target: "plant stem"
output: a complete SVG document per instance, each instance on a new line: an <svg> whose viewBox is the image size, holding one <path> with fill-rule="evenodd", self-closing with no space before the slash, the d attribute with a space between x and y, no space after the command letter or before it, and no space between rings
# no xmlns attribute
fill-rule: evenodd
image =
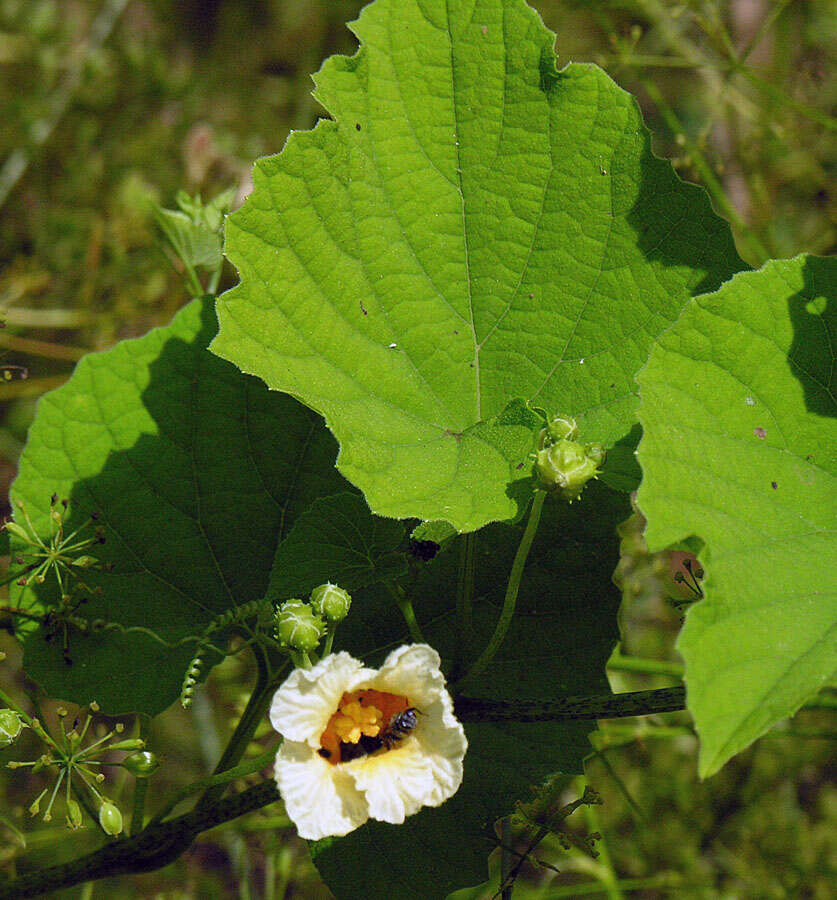
<svg viewBox="0 0 837 900"><path fill-rule="evenodd" d="M460 631L460 638L467 641L472 625L472 609L475 573L475 561L477 537L476 532L471 532L462 536L457 598L457 618Z"/></svg>
<svg viewBox="0 0 837 900"><path fill-rule="evenodd" d="M137 778L134 785L133 806L130 827L130 833L132 836L137 834L141 831L143 827L145 807L145 800L147 795L148 783L147 778Z"/></svg>
<svg viewBox="0 0 837 900"><path fill-rule="evenodd" d="M411 638L418 643L426 643L421 630L417 621L412 604L410 600L399 586L388 582L387 581L386 586L396 602L407 625Z"/></svg>
<svg viewBox="0 0 837 900"><path fill-rule="evenodd" d="M253 653L257 663L257 676L256 683L247 705L221 757L212 774L219 775L238 764L268 708L276 679L269 676L266 658L263 651L254 644ZM226 783L209 787L197 802L195 810L204 810L221 797L227 787Z"/></svg>
<svg viewBox="0 0 837 900"><path fill-rule="evenodd" d="M601 836L595 845L599 855L599 870L602 874L601 881L606 889L609 900L624 900L624 895L619 887L618 880L612 861L605 838ZM584 811L588 829L592 833L601 834L597 812L594 805L585 806ZM577 779L577 785L580 791L584 792L585 778L582 776Z"/></svg>
<svg viewBox="0 0 837 900"><path fill-rule="evenodd" d="M275 783L272 779L255 785L241 792L194 810L170 821L147 828L135 837L111 842L91 854L69 862L37 871L0 886L0 895L6 900L38 896L87 881L155 870L169 864L182 855L200 833L277 801L279 797Z"/></svg>
<svg viewBox="0 0 837 900"><path fill-rule="evenodd" d="M511 900L513 891L514 881L510 878L512 867L512 860L511 843L512 839L511 820L508 816L501 820L501 867L500 876L501 894L502 900Z"/></svg>
<svg viewBox="0 0 837 900"><path fill-rule="evenodd" d="M509 721L565 721L631 717L683 710L685 706L685 689L679 686L670 688L591 697L570 697L551 700L497 700L459 696L455 699L455 713L462 722Z"/></svg>
<svg viewBox="0 0 837 900"><path fill-rule="evenodd" d="M514 559L500 616L490 641L468 672L454 684L452 689L455 693L461 690L462 686L475 678L485 670L503 643L514 614L520 584L525 565L539 522L546 492L542 490L536 490L532 502L526 527Z"/></svg>
<svg viewBox="0 0 837 900"><path fill-rule="evenodd" d="M673 662L648 659L638 657L624 656L617 648L607 663L606 668L613 671L635 672L640 674L657 675L667 675L675 678L682 679L684 675L683 665Z"/></svg>

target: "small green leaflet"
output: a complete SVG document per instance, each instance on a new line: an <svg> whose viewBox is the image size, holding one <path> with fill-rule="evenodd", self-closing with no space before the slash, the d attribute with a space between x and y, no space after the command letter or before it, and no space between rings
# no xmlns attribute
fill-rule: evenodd
<svg viewBox="0 0 837 900"><path fill-rule="evenodd" d="M832 561L837 557L837 403L835 399L835 348L837 344L837 260L804 256L768 263L761 271L739 274L716 293L693 300L674 327L660 338L638 378L642 400L639 413L644 432L638 453L644 475L637 502L648 519L647 539L650 550L659 550L693 534L705 541L706 599L689 610L678 646L686 662L688 704L701 738L700 773L706 778L782 718L792 714L837 671L837 575Z"/></svg>
<svg viewBox="0 0 837 900"><path fill-rule="evenodd" d="M82 617L148 628L170 643L198 634L222 611L263 596L277 541L317 496L343 490L346 484L333 467L336 446L319 417L288 396L274 393L205 350L217 327L211 298L193 301L176 316L171 325L81 360L69 382L40 401L12 492L13 500L24 500L38 532L49 533L49 501L53 492L70 499L71 524L79 525L95 510L107 542L93 551L100 560L115 564L112 573L87 568L83 578L102 595L91 595L77 613ZM86 636L75 630L70 633L71 666L63 662L59 640L46 643L42 632L29 633L25 642L25 669L52 696L83 704L95 699L106 713L160 712L177 698L195 643L171 649L140 633L109 632ZM44 608L56 600L49 580L34 595L28 590L23 599L25 607Z"/></svg>
<svg viewBox="0 0 837 900"><path fill-rule="evenodd" d="M316 77L316 96L333 117L309 132L292 133L282 153L256 163L253 195L226 223L226 252L242 282L218 301L220 330L212 351L321 412L340 443L339 470L363 491L373 512L386 516L448 522L461 532L519 513L526 451L494 421L515 397L578 419L583 440L612 445L627 438L636 420L634 379L654 338L673 322L691 294L714 289L742 267L726 224L713 214L703 190L679 181L668 163L654 157L636 103L595 66L571 64L556 72L553 36L523 0L376 0L352 26L362 45L356 56L330 58Z"/></svg>

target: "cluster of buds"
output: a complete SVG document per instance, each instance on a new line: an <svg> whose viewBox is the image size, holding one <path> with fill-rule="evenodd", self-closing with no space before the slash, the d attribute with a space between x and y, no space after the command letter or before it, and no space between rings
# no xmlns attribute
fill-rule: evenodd
<svg viewBox="0 0 837 900"><path fill-rule="evenodd" d="M540 487L556 493L571 502L579 498L584 487L590 480L597 477L605 457L604 447L596 443L581 444L578 440L578 429L576 421L571 417L557 416L540 432L539 447L534 462L534 473Z"/></svg>
<svg viewBox="0 0 837 900"><path fill-rule="evenodd" d="M98 824L107 835L115 836L121 833L123 826L122 814L117 806L99 790L99 786L106 778L100 770L103 765L120 765L137 777L148 777L157 767L156 756L144 750L145 742L137 738L121 739L125 726L120 722L100 737L84 745L93 719L91 713L99 712L98 704L92 702L83 726L76 717L70 729L63 726L68 713L66 709L60 707L57 712L63 723L59 738L55 740L37 719L30 719L22 713L9 709L0 711L0 739L0 745L6 746L14 741L25 723L49 749L36 760L25 762L12 761L6 764L9 769L30 768L33 774L52 767L57 773L54 786L43 790L28 807L32 816L39 815L44 798L49 795L43 817L44 822L51 821L53 808L60 789L64 788L67 826L72 830L78 829L83 823L82 806L76 798L80 798L88 809L98 809ZM113 751L129 751L130 755L119 763L107 763L101 758ZM84 791L93 799L93 807L88 804Z"/></svg>
<svg viewBox="0 0 837 900"><path fill-rule="evenodd" d="M274 625L276 637L282 646L292 651L308 653L316 649L320 642L327 634L332 633L335 626L347 617L351 603L351 598L347 591L334 584L327 583L314 588L307 601L296 599L287 600L279 606L274 617Z"/></svg>
<svg viewBox="0 0 837 900"><path fill-rule="evenodd" d="M50 535L44 539L36 529L22 500L16 502L19 513L16 521L5 522L3 528L24 546L15 548L14 562L24 567L16 583L23 587L44 583L52 572L56 580L61 600L66 601L70 596L72 582L77 582L81 588L93 592L81 579L81 573L86 569L105 568L98 559L87 552L92 546L105 543L104 529L94 524L98 515L94 513L70 534L65 534L65 527L69 509L69 501L53 494L50 500ZM93 526L93 534L83 535L84 530Z"/></svg>

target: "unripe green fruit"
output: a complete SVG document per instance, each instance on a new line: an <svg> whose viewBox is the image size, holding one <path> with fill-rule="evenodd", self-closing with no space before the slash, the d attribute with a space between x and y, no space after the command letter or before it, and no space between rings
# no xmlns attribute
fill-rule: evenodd
<svg viewBox="0 0 837 900"><path fill-rule="evenodd" d="M149 751L138 751L130 755L123 760L122 765L136 778L145 778L149 777L156 771L160 764L157 755Z"/></svg>
<svg viewBox="0 0 837 900"><path fill-rule="evenodd" d="M326 626L323 620L309 605L298 599L293 599L283 603L275 616L275 628L277 637L282 645L298 651L307 652L315 649L326 632Z"/></svg>
<svg viewBox="0 0 837 900"><path fill-rule="evenodd" d="M116 836L122 832L123 824L122 814L118 808L111 802L107 800L103 802L99 812L99 821L102 828L105 833L111 836Z"/></svg>
<svg viewBox="0 0 837 900"><path fill-rule="evenodd" d="M7 747L14 742L21 732L24 724L19 714L15 711L11 709L2 709L0 712L0 748Z"/></svg>
<svg viewBox="0 0 837 900"><path fill-rule="evenodd" d="M314 611L328 622L337 623L345 619L348 614L351 603L351 596L344 589L330 583L326 583L315 588L310 595L310 603Z"/></svg>
<svg viewBox="0 0 837 900"><path fill-rule="evenodd" d="M535 472L542 487L559 493L571 502L579 497L586 483L597 475L599 470L596 460L587 455L585 447L575 441L562 440L539 451L535 463Z"/></svg>

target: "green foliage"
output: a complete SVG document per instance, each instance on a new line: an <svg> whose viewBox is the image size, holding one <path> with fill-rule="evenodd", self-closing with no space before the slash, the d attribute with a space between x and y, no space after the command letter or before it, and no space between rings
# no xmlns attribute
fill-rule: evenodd
<svg viewBox="0 0 837 900"><path fill-rule="evenodd" d="M222 246L224 217L229 211L235 196L235 190L231 189L220 194L211 201L203 203L199 196L192 198L184 191L179 191L176 198L178 209L167 209L154 205L154 217L161 231L188 273L195 278L195 269L203 269L215 274L215 285L223 261Z"/></svg>
<svg viewBox="0 0 837 900"><path fill-rule="evenodd" d="M141 632L70 633L70 666L63 659L58 641L46 642L43 632L34 632L26 640L26 671L54 696L82 703L95 700L110 713L126 711L160 712L179 695L182 678L196 645L194 641L171 647L189 636L199 636L209 622L225 610L263 596L276 543L318 494L338 491L344 483L333 467L335 445L317 416L286 395L275 394L204 349L216 328L211 300L205 299L186 306L169 326L81 361L69 383L41 401L13 490L13 499L24 501L35 525L48 533L51 495L70 497L70 531L94 512L107 540L96 553L113 571L85 569L84 580L92 587L77 615L153 631L166 645ZM48 609L57 599L50 581L22 592L20 602L28 609Z"/></svg>
<svg viewBox="0 0 837 900"><path fill-rule="evenodd" d="M426 809L397 827L371 821L345 838L323 841L311 847L315 863L335 896L352 900L368 897L438 899L457 888L486 879L486 854L496 845L491 823L513 811L513 805L554 772L580 773L595 722L472 723L466 727L469 742L464 781L458 793L438 809ZM575 505L548 499L530 555L512 627L489 671L468 685L468 695L504 699L603 694L610 692L604 666L617 638L616 618L619 596L610 578L619 556L616 525L630 513L627 497L594 482ZM512 560L524 526L495 524L476 534L476 582L471 632L462 634L448 596L457 576L458 554L446 551L413 572L406 586L427 639L447 659L464 668L487 642L495 624ZM382 593L360 591L340 632L340 645L369 660L384 654L377 642L398 633L397 614Z"/></svg>
<svg viewBox="0 0 837 900"><path fill-rule="evenodd" d="M432 2L377 0L352 27L362 43L356 56L330 58L316 78L318 100L335 116L310 132L292 134L282 154L256 163L253 194L227 224L226 253L238 268L242 283L219 301L220 332L212 350L322 412L341 445L338 467L365 494L373 511L384 515L450 521L460 532L512 517L518 512L521 446L493 421L516 396L576 417L586 438L609 446L625 438L634 423L636 404L632 375L643 365L649 345L675 318L692 293L713 289L741 267L727 226L713 214L702 191L678 181L668 164L654 157L636 103L596 67L573 65L555 71L552 35L523 0Z"/></svg>
<svg viewBox="0 0 837 900"><path fill-rule="evenodd" d="M372 516L362 498L354 494L345 493L330 497L318 499L298 520L278 547L271 572L268 596L277 600L295 596L304 597L327 579L353 592L377 581L395 579L406 571L404 556L394 552L404 540L404 527L396 521Z"/></svg>
<svg viewBox="0 0 837 900"><path fill-rule="evenodd" d="M641 478L634 453L643 427L641 494L651 548L694 549L707 569L706 599L690 609L680 643L705 776L810 697L835 667L832 547L834 264L808 257L726 280L744 266L704 196L653 155L635 103L594 66L555 66L551 35L522 0L376 0L356 23L360 52L325 63L316 94L333 117L257 166L255 193L228 228L229 249L243 282L220 303L219 354L324 414L341 446L339 466L363 495L333 470L337 446L316 414L206 352L217 326L206 299L189 307L166 328L84 361L69 384L41 403L14 491L34 519L34 538L19 511L12 550L38 562L11 591L33 618L3 616L25 639L27 671L54 695L156 714L176 696L188 660L200 650L190 689L234 624L272 614L271 604L332 580L351 588L351 612L325 640L373 663L420 630L443 655L451 683L462 677L492 639L531 490L532 443L545 413L577 416L584 440L607 446L602 473L572 508L548 498L508 634L484 675L466 681L468 694L505 701L608 692L604 666L616 638L616 529ZM207 197L238 181L235 196L248 194L244 165L314 119L307 74L315 59L348 45L335 31L361 2L224 3L203 5L156 3L137 17L124 0L76 4L70 17L52 0L0 3L1 101L10 124L0 139L0 203L6 200L0 255L14 262L0 276L3 301L76 309L9 309L8 347L23 322L69 322L78 348L34 341L33 395L57 383L63 361L168 317L182 297L152 244L152 204L184 184ZM624 87L638 88L679 172L706 185L749 262L834 243L827 179L830 86L816 73L830 23L825 3L775 4L753 36L717 2L592 4L539 0L565 58L599 59ZM728 820L762 791L777 799L744 820L739 881L729 870L705 894L797 895L827 870L827 837L794 852L811 778L760 785L741 757L706 785L690 785L689 726L610 724L594 743L644 740L622 781L605 765L639 820L609 823L620 836L613 858L577 866L615 895L622 889L693 890L687 876L728 855ZM395 827L372 822L351 835L311 848L337 897L434 897L485 877L494 820L556 771L580 773L593 723L469 723L465 782L454 798ZM232 191L206 205L184 193L156 216L194 295L214 293L222 273L221 226ZM252 826L298 893L303 865L279 813ZM672 763L632 801L624 784L645 773L653 737L676 734ZM239 712L244 653L222 669L213 686ZM0 451L14 460L31 405L7 415ZM170 758L194 753L193 722L178 718L165 746ZM63 837L34 842L52 863L66 852ZM719 801L694 814L693 794L720 786ZM631 586L647 601L659 556ZM588 892L569 875L554 896ZM660 796L654 829L642 812L656 792ZM432 561L406 540L441 544ZM72 561L51 559L50 531ZM23 808L19 778L6 805ZM68 823L77 827L83 811L68 801ZM784 768L775 751L759 760ZM200 882L200 895L226 888ZM660 604L643 612L659 624Z"/></svg>
<svg viewBox="0 0 837 900"><path fill-rule="evenodd" d="M686 661L688 703L701 738L701 774L710 775L779 720L793 713L832 676L837 666L837 579L830 561L837 552L833 530L837 509L834 350L837 327L837 261L805 256L767 264L761 271L738 275L716 293L693 300L675 326L658 340L639 378L642 401L639 414L645 434L638 451L644 477L637 502L648 519L647 542L656 551L694 533L705 542L706 600L691 608L678 646Z"/></svg>

